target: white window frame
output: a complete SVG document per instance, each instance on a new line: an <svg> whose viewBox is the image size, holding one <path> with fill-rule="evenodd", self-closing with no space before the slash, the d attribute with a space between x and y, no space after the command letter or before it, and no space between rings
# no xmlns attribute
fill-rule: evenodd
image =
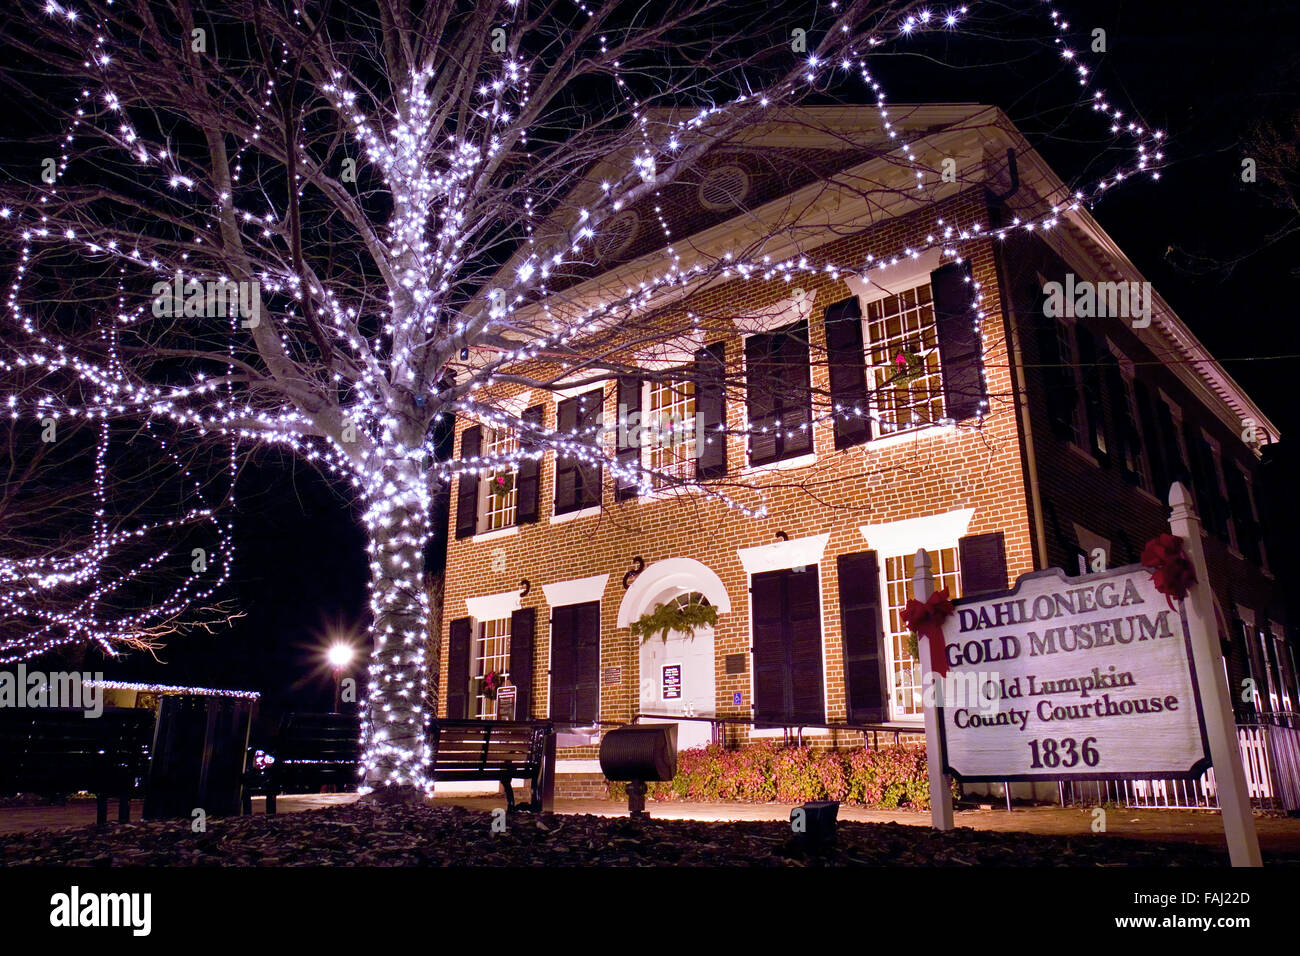
<svg viewBox="0 0 1300 956"><path fill-rule="evenodd" d="M481 476L479 484L479 496L476 519L476 533L472 540L483 541L518 533L518 464L509 472L513 486L510 494L513 498L512 511L513 521L498 528L490 528L486 527L493 494L491 487L492 473L488 472ZM489 432L508 432L512 438L512 444L515 451L519 450L519 437L516 430L503 426L483 423L484 435L484 455L492 454L487 449Z"/></svg>
<svg viewBox="0 0 1300 956"><path fill-rule="evenodd" d="M894 632L890 628L890 605L888 585L888 560L893 559L905 561L914 556L916 551L924 547L926 551L952 551L954 555L955 573L959 591L961 578L960 549L956 538L951 543L939 546L927 545L918 545L916 549L889 554L879 553L877 562L878 588L882 618L882 629L885 647L887 695L890 722L922 725L924 721L924 711L913 714L898 711L898 691L895 674ZM909 585L905 596L910 599L913 591ZM936 589L943 587L936 573ZM915 663L920 667L920 660Z"/></svg>
<svg viewBox="0 0 1300 956"><path fill-rule="evenodd" d="M646 428L652 391L657 386L669 385L676 387L689 382L693 387L697 385L687 369L683 368L686 377L642 381L640 399L641 416L640 421L642 429ZM681 481L692 482L696 477L694 465L698 460L700 450L697 443L692 455L681 463L687 474L679 476ZM669 496L681 487L677 485L667 485L659 488L653 488L648 492L639 496L641 500L654 500ZM642 440L639 449L640 453L639 462L642 468L648 470L652 467L651 458L656 446ZM692 393L692 401L695 405L695 416L698 416L698 395ZM698 435L693 433L689 441L695 442ZM663 371L676 371L676 369L666 369ZM642 439L645 433L641 432Z"/></svg>
<svg viewBox="0 0 1300 956"><path fill-rule="evenodd" d="M504 656L507 666L502 672L504 677L510 678L512 664L511 657L513 650L512 644L511 615L500 617L492 617L474 621L474 646L471 661L471 681L480 681L484 677L487 659L481 652L487 639L485 632L488 625L504 622L505 626L504 635L494 635L494 639L504 636L506 650ZM487 699L480 693L474 692L474 719L496 719L496 701L492 700L491 714L479 713L480 703L487 704Z"/></svg>
<svg viewBox="0 0 1300 956"><path fill-rule="evenodd" d="M892 443L904 436L914 436L919 433L948 427L951 423L943 390L943 367L938 342L937 318L933 314L933 291L930 274L943 263L939 255L926 255L917 260L927 264L890 276L891 288L884 288L873 284L858 295L861 315L860 320L863 349L862 359L869 393L867 402L870 433L869 445L880 448L882 443ZM942 413L938 418L928 422L884 431L882 417L873 382L874 372L881 367L869 361L873 343L870 334L869 310L872 304L922 286L930 286L932 320L934 324L935 346L933 352L938 361L939 391Z"/></svg>

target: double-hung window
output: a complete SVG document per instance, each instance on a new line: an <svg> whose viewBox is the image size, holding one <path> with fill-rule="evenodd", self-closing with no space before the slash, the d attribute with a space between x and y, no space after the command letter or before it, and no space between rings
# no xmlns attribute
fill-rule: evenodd
<svg viewBox="0 0 1300 956"><path fill-rule="evenodd" d="M517 489L517 470L515 465L503 463L489 472L480 484L481 495L479 529L480 533L509 527L516 523ZM484 437L484 458L499 456L506 459L518 450L517 437L512 430L504 428L488 428Z"/></svg>
<svg viewBox="0 0 1300 956"><path fill-rule="evenodd" d="M645 383L642 423L643 466L651 471L654 485L661 488L675 480L694 480L698 451L696 445L696 398L694 381L687 378L678 380L653 381Z"/></svg>
<svg viewBox="0 0 1300 956"><path fill-rule="evenodd" d="M510 617L480 622L472 666L473 687L475 696L474 717L485 719L496 718L496 695L488 690L488 679L491 675L494 687L500 687L504 679L510 675Z"/></svg>
<svg viewBox="0 0 1300 956"><path fill-rule="evenodd" d="M902 618L903 611L913 594L914 553L886 557L884 563L885 588L887 601L887 641L890 658L889 676L891 707L895 720L923 714L922 671L920 663L910 652L909 630ZM960 597L961 589L959 548L953 547L929 551L935 591L948 587L950 598Z"/></svg>
<svg viewBox="0 0 1300 956"><path fill-rule="evenodd" d="M931 285L928 280L892 295L867 302L866 333L868 363L879 436L933 424L944 418L944 389Z"/></svg>

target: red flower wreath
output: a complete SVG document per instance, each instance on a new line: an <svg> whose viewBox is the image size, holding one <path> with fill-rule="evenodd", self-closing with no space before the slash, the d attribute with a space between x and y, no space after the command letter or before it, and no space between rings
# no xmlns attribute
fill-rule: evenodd
<svg viewBox="0 0 1300 956"><path fill-rule="evenodd" d="M946 675L948 668L942 631L942 623L956 610L949 597L948 587L933 593L925 603L911 598L902 612L902 620L912 632L927 637L929 641L931 669L941 677Z"/></svg>
<svg viewBox="0 0 1300 956"><path fill-rule="evenodd" d="M489 700L495 700L499 689L502 685L502 678L495 671L486 673L484 679L484 697Z"/></svg>
<svg viewBox="0 0 1300 956"><path fill-rule="evenodd" d="M1159 592L1165 595L1169 608L1174 609L1173 598L1184 599L1196 579L1192 563L1183 551L1182 539L1170 533L1162 533L1145 544L1141 557L1142 565L1152 570L1154 585Z"/></svg>

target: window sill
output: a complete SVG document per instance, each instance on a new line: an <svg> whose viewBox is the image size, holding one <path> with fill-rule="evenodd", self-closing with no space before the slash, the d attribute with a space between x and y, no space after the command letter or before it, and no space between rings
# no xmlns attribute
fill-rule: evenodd
<svg viewBox="0 0 1300 956"><path fill-rule="evenodd" d="M954 423L948 424L934 424L892 433L866 442L864 446L867 450L872 451L906 443L912 441L918 441L926 438L955 436L959 427Z"/></svg>
<svg viewBox="0 0 1300 956"><path fill-rule="evenodd" d="M1160 500L1155 494L1140 486L1134 486L1137 491L1143 496L1159 506L1168 507L1168 505Z"/></svg>
<svg viewBox="0 0 1300 956"><path fill-rule="evenodd" d="M602 509L600 505L596 505L587 508L562 514L552 514L549 520L549 524L557 524L579 519L595 516L600 514Z"/></svg>
<svg viewBox="0 0 1300 956"><path fill-rule="evenodd" d="M817 457L815 453L812 453L757 465L749 465L740 471L738 476L749 476L774 471L792 470L807 467L816 463Z"/></svg>
<svg viewBox="0 0 1300 956"><path fill-rule="evenodd" d="M485 542L513 536L519 533L519 525L511 525L505 527L477 534L470 539L474 543Z"/></svg>
<svg viewBox="0 0 1300 956"><path fill-rule="evenodd" d="M1085 450L1072 442L1067 442L1067 447L1072 454L1089 463L1094 467L1100 469L1100 464L1097 458L1090 452Z"/></svg>

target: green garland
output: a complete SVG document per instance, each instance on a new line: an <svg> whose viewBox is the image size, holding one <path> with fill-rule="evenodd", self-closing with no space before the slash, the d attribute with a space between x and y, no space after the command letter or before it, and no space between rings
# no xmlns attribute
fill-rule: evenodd
<svg viewBox="0 0 1300 956"><path fill-rule="evenodd" d="M633 635L640 637L643 644L656 634L660 634L662 640L666 642L669 632L677 631L686 633L692 637L699 628L716 626L717 618L717 608L711 604L691 602L683 605L673 601L658 606L654 611L646 613L630 625Z"/></svg>

